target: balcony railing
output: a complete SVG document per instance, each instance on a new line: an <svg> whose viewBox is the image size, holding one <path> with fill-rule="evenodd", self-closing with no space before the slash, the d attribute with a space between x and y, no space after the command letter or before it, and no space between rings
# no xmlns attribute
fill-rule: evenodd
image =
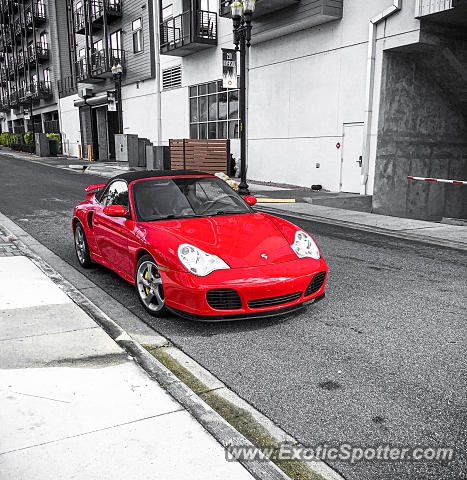
<svg viewBox="0 0 467 480"><path fill-rule="evenodd" d="M15 20L14 27L14 32L16 37L20 37L22 35L23 31L21 20L19 18Z"/></svg>
<svg viewBox="0 0 467 480"><path fill-rule="evenodd" d="M2 111L6 112L10 110L10 105L8 96L4 96L1 100L0 98L0 111Z"/></svg>
<svg viewBox="0 0 467 480"><path fill-rule="evenodd" d="M260 17L263 15L267 14L298 4L301 0L257 0L254 18ZM220 16L225 17L230 17L230 5L232 2L232 0L220 0L219 12Z"/></svg>
<svg viewBox="0 0 467 480"><path fill-rule="evenodd" d="M49 98L53 95L52 86L50 81L40 81L38 82L33 82L29 87L29 94L33 101L37 101L37 100Z"/></svg>
<svg viewBox="0 0 467 480"><path fill-rule="evenodd" d="M200 10L196 12L187 11L179 15L164 21L161 25L161 53L166 54L180 56L184 56L217 44L217 13Z"/></svg>
<svg viewBox="0 0 467 480"><path fill-rule="evenodd" d="M419 0L418 17L429 15L446 11L452 9L457 4L456 0Z"/></svg>
<svg viewBox="0 0 467 480"><path fill-rule="evenodd" d="M11 107L16 108L19 104L19 92L12 91L14 92L11 92L9 97L10 105Z"/></svg>
<svg viewBox="0 0 467 480"><path fill-rule="evenodd" d="M85 19L84 6L83 8L82 6L75 10L74 14L74 18L75 32L78 34L84 34L85 30Z"/></svg>
<svg viewBox="0 0 467 480"><path fill-rule="evenodd" d="M25 11L25 22L27 27L32 27L33 24L40 24L46 21L47 18L46 13L46 8L43 0L36 1L32 5L27 7Z"/></svg>
<svg viewBox="0 0 467 480"><path fill-rule="evenodd" d="M64 97L77 93L78 90L76 78L73 76L67 76L62 79L57 81L58 92L60 97Z"/></svg>
<svg viewBox="0 0 467 480"><path fill-rule="evenodd" d="M100 28L103 23L104 13L106 13L108 22L112 21L116 17L122 17L122 0L108 0L105 2L102 0L87 0L90 1L91 19L95 28ZM74 10L74 20L75 32L78 34L85 34L85 29L86 18L85 11L85 7L82 6Z"/></svg>
<svg viewBox="0 0 467 480"><path fill-rule="evenodd" d="M93 52L90 58L89 66L85 58L79 59L76 65L76 77L78 82L85 83L92 83L112 76L112 68L118 64L125 68L125 53L123 50L111 49L108 54L103 50Z"/></svg>
<svg viewBox="0 0 467 480"><path fill-rule="evenodd" d="M39 42L38 43L29 45L27 50L29 63L34 63L37 61L45 61L49 59L49 51L48 44Z"/></svg>

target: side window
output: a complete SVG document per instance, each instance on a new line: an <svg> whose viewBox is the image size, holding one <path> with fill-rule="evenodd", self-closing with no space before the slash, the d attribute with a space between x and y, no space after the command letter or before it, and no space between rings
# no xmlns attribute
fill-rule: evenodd
<svg viewBox="0 0 467 480"><path fill-rule="evenodd" d="M104 194L100 200L104 207L111 205L121 205L125 207L128 212L129 210L129 202L128 187L125 181L114 181L110 186Z"/></svg>

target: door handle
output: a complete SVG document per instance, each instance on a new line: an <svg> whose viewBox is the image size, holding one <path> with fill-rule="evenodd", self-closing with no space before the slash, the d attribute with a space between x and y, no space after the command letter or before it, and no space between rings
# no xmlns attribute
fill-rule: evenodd
<svg viewBox="0 0 467 480"><path fill-rule="evenodd" d="M359 164L359 167L362 167L362 156L359 156L359 159L355 162Z"/></svg>

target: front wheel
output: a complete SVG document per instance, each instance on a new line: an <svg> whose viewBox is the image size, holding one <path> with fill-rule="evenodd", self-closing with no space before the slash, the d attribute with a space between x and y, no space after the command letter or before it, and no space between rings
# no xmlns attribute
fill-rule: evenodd
<svg viewBox="0 0 467 480"><path fill-rule="evenodd" d="M84 230L81 224L78 222L75 228L74 237L75 249L78 260L80 264L83 268L90 268L92 265L92 261L90 256L89 249L87 241Z"/></svg>
<svg viewBox="0 0 467 480"><path fill-rule="evenodd" d="M144 255L139 260L136 268L135 277L135 285L139 299L147 312L154 316L162 316L167 310L165 303L165 299L160 272L153 258L148 255Z"/></svg>

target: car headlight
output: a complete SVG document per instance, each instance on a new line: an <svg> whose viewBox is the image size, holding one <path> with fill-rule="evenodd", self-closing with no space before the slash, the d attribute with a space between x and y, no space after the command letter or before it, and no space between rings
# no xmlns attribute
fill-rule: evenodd
<svg viewBox="0 0 467 480"><path fill-rule="evenodd" d="M316 259L320 259L321 255L317 245L310 235L303 231L296 231L295 236L294 243L290 246L295 252L299 258L310 257Z"/></svg>
<svg viewBox="0 0 467 480"><path fill-rule="evenodd" d="M189 272L197 276L206 276L216 270L231 268L222 259L215 255L209 254L194 246L189 244L181 244L178 249L178 257L181 262Z"/></svg>

